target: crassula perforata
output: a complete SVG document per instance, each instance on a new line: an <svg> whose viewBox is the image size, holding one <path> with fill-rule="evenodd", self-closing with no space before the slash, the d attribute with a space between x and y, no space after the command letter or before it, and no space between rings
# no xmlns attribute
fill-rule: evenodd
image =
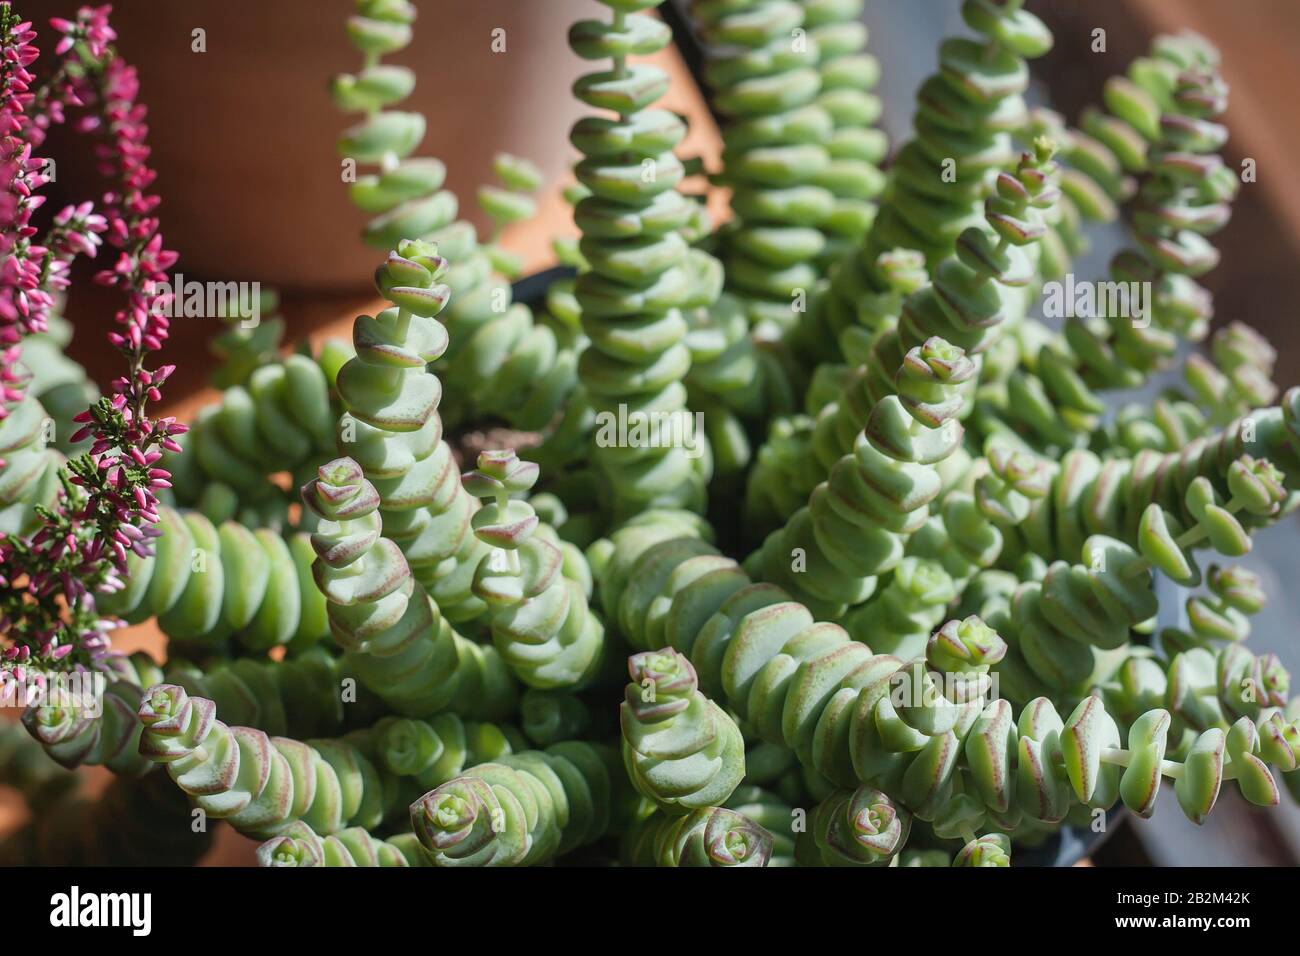
<svg viewBox="0 0 1300 956"><path fill-rule="evenodd" d="M674 39L651 0L600 0L567 36L588 70L572 86L583 113L573 127L572 235L555 242L565 270L525 297L507 226L532 218L543 176L529 161L501 153L477 199L493 225L485 237L460 218L441 160L417 154L445 131L401 105L415 87L413 70L384 61L411 43L418 8L405 0L357 0L344 28L360 63L332 80L349 199L365 214L378 307L353 321L350 339L278 353L284 322L215 336L217 396L187 425L151 413L175 367L151 359L167 338L165 282L176 259L161 240L135 74L118 56L105 7L53 22L51 65L36 55L40 33L0 2L4 270L0 274L0 595L5 686L51 688L22 718L38 748L0 741L30 793L58 793L58 766L105 765L181 821L187 806L258 841L257 862L271 867L538 865L569 857L644 866L1009 866L1019 848L1120 808L1149 817L1167 781L1187 818L1202 824L1228 784L1257 806L1300 795L1300 707L1279 658L1246 647L1264 589L1236 559L1300 501L1300 390L1272 386L1273 352L1260 335L1234 322L1211 333L1212 297L1197 279L1213 267L1239 182L1222 161L1228 93L1213 46L1192 33L1157 37L1073 127L1058 114L1026 107L1029 63L1051 49L1052 33L1017 0L961 0L968 35L947 40L917 96L916 135L889 159L858 0L702 0L691 5L724 151L701 187L681 116L661 106L669 78L653 61ZM109 339L127 366L106 395L59 423L70 390L40 389L42 362L71 361L52 345L71 259L114 251L96 278L127 297ZM1104 280L1141 287L1127 305L1045 326L1032 310L1083 254L1090 225L1126 215L1133 229ZM35 227L46 129L75 115L78 130L98 136L106 188ZM110 631L152 619L169 640L166 662L114 651ZM1151 409L1122 404L1123 394L1173 369L1186 384ZM65 677L98 675L98 714L53 699ZM1162 620L1157 578L1187 589L1185 624ZM709 188L727 188L729 220L714 224L703 201Z"/></svg>

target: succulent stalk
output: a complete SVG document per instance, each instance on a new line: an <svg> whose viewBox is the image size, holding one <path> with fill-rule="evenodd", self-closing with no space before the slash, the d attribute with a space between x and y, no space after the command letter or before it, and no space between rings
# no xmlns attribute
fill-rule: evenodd
<svg viewBox="0 0 1300 956"><path fill-rule="evenodd" d="M784 588L820 616L836 620L849 608L863 603L875 592L878 576L895 568L902 559L907 538L926 523L929 504L937 498L943 485L937 465L959 449L964 431L955 416L960 407L960 386L974 377L977 368L960 349L935 336L907 353L897 374L898 395L889 394L876 403L849 453L844 454L810 495L807 505L766 538L761 548L745 563L759 576Z"/></svg>
<svg viewBox="0 0 1300 956"><path fill-rule="evenodd" d="M265 867L405 867L430 865L412 834L404 834L385 840L375 838L364 827L350 827L322 837L303 821L297 821L280 834L262 843L257 850L258 865Z"/></svg>
<svg viewBox="0 0 1300 956"><path fill-rule="evenodd" d="M673 439L667 422L689 418L684 382L691 354L684 342L688 327L679 308L691 301L697 287L683 230L693 221L695 204L675 188L685 174L682 163L672 152L686 132L678 116L651 106L667 89L667 75L649 63L628 64L627 56L653 53L668 44L671 32L662 23L638 12L654 6L654 0L600 0L612 13L610 21L581 21L570 30L570 45L582 59L613 61L609 69L584 75L574 84L575 95L585 104L617 115L584 117L572 129L570 139L585 157L575 169L579 181L590 193L575 206L575 221L582 233L581 253L591 268L576 279L575 295L590 344L579 359L579 375L597 418L630 423L627 437L597 433L591 457L602 478L609 511L616 521L655 506L683 506L703 511L709 458ZM704 443L704 435L693 435L694 443Z"/></svg>
<svg viewBox="0 0 1300 956"><path fill-rule="evenodd" d="M637 791L667 813L678 814L715 807L725 802L744 776L744 742L738 727L725 712L701 693L694 669L686 658L669 647L661 651L633 654L627 666L631 677L620 712L623 741L622 753L627 773Z"/></svg>
<svg viewBox="0 0 1300 956"><path fill-rule="evenodd" d="M836 212L836 195L824 182L832 168L828 144L835 132L835 119L819 101L824 81L818 68L822 55L815 30L805 29L806 6L789 0L743 0L737 4L700 1L692 5L692 13L711 52L705 70L714 109L723 116L724 167L715 179L732 188L731 207L736 220L724 235L727 288L738 297L750 326L770 326L779 331L789 329L798 315L791 306L798 292L812 290L820 276L818 260L826 254L826 239L819 227Z"/></svg>
<svg viewBox="0 0 1300 956"><path fill-rule="evenodd" d="M290 644L301 650L329 636L324 601L312 580L311 567L314 557L307 533L296 532L286 536L267 528L252 529L232 519L216 524L201 512L161 507L160 533L151 556L129 558L130 575L123 589L99 599L100 610L134 622L157 616L159 627L173 640L204 648L222 647L229 638L255 653Z"/></svg>
<svg viewBox="0 0 1300 956"><path fill-rule="evenodd" d="M512 450L480 452L477 469L464 475L465 490L486 502L472 520L475 535L490 549L475 574L474 591L487 605L494 644L512 673L528 687L550 690L578 687L590 680L601 662L604 639L603 624L588 608L585 586L566 565L576 562L586 568L580 553L543 527L529 502L510 496L525 494L537 480L539 468L535 463L521 461Z"/></svg>
<svg viewBox="0 0 1300 956"><path fill-rule="evenodd" d="M656 813L635 824L624 838L623 861L631 866L728 868L733 867L762 867L768 865L773 845L772 835L738 811L717 807L704 807L679 816Z"/></svg>
<svg viewBox="0 0 1300 956"><path fill-rule="evenodd" d="M838 263L828 292L804 315L795 341L804 352L818 360L841 361L842 333L864 321L870 334L880 330L871 311L859 312L856 303L888 290L887 282L875 269L881 255L895 249L918 250L932 267L951 256L962 230L979 224L990 177L1016 163L1012 134L1023 128L1029 115L1022 97L1029 80L1027 61L1047 53L1053 41L1050 31L1017 0L964 0L961 10L964 21L980 38L949 38L939 47L940 70L923 83L918 93L914 138L900 148L876 217L865 241Z"/></svg>
<svg viewBox="0 0 1300 956"><path fill-rule="evenodd" d="M440 867L538 865L571 849L599 838L608 830L617 785L615 756L605 748L575 741L553 745L543 751L528 751L481 765L427 793L411 805L411 823L416 836L433 864Z"/></svg>
<svg viewBox="0 0 1300 956"><path fill-rule="evenodd" d="M422 717L447 709L490 718L508 712L515 695L514 684L495 650L474 644L453 631L429 596L418 588L400 547L383 535L379 492L365 477L360 466L352 459L338 459L321 466L318 477L303 487L303 502L321 519L310 540L317 557L311 571L326 601L331 633L348 653L348 660L363 684L397 711Z"/></svg>
<svg viewBox="0 0 1300 956"><path fill-rule="evenodd" d="M875 412L876 403L903 387L895 372L913 349L939 338L965 351L977 370L961 382L962 405L953 413L962 418L970 410L971 392L986 354L1016 320L1022 294L1036 276L1037 248L1048 231L1045 216L1059 200L1054 142L1043 137L1035 142L1032 151L1022 154L1014 172L997 172L993 196L984 203L984 222L961 231L953 254L935 267L933 279L902 299L899 323L858 345L846 345L854 366L833 400L820 409L807 448L816 465L789 470L770 470L761 459L750 479L750 500L774 497L761 493L762 486L783 485L797 494L813 475L823 479L854 446L856 436ZM889 264L906 269L906 257ZM775 459L778 468L786 459Z"/></svg>
<svg viewBox="0 0 1300 956"><path fill-rule="evenodd" d="M272 837L300 819L322 834L331 834L351 825L373 827L380 823L389 808L380 774L358 750L340 741L299 742L288 738L269 738L264 732L248 727L229 727L217 718L215 705L205 698L191 697L178 685L158 684L145 692L138 713L142 726L140 754L149 760L164 764L177 787L191 795L194 805L214 819L224 819L241 832L253 837Z"/></svg>

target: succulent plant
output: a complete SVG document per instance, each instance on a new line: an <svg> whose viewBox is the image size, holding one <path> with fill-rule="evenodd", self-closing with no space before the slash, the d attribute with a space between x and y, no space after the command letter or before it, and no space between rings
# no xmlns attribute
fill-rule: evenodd
<svg viewBox="0 0 1300 956"><path fill-rule="evenodd" d="M462 218L442 161L415 155L437 123L399 107L415 87L415 71L383 61L411 44L418 8L406 0L356 0L346 28L361 68L334 78L331 97L354 121L337 142L350 200L365 213L381 308L354 319L351 339L279 354L290 323L277 317L249 330L218 314L216 397L186 426L147 413L172 368L144 368L168 329L149 308L175 256L161 247L133 82L100 9L56 22L62 79L47 87L30 72L36 34L0 0L0 162L13 215L0 232L11 265L0 278L0 688L39 688L21 720L28 736L0 733L0 779L21 789L34 818L0 846L13 862L194 863L211 838L171 839L198 813L257 840L260 865L428 867L619 863L628 866L1008 866L1025 848L1119 806L1150 817L1167 780L1185 817L1203 824L1227 785L1258 807L1300 797L1300 706L1279 656L1249 649L1264 583L1236 559L1300 503L1300 389L1273 385L1278 356L1260 334L1235 321L1211 333L1214 301L1198 280L1221 258L1211 239L1228 221L1238 182L1223 161L1227 92L1213 46L1192 34L1159 37L1076 121L1025 104L1030 65L1054 40L1021 0L961 0L968 37L949 38L917 95L914 135L888 164L860 0L698 0L687 14L706 45L702 74L722 135L721 165L680 158L686 121L661 105L669 75L650 61L673 37L651 0L606 0L567 34L576 57L598 64L572 86L585 114L568 132L578 157L568 197L580 238L555 242L569 271L527 302L511 227L533 217L545 176L527 160L499 152L477 201L492 225L484 237ZM110 118L105 160L131 195L107 194L109 221L78 205L55 217L46 249L29 225L46 128L79 103ZM129 368L101 400L72 358L59 312L73 254L94 254L102 234L125 258L99 277L129 297L112 341ZM1029 313L1071 281L1096 224L1130 218L1133 243L1111 260L1106 282L1141 284L1150 294L1144 315L1109 307L1050 328ZM169 640L165 662L111 650L112 629L153 620ZM730 219L716 226L683 181L697 173L730 192ZM98 800L78 794L72 770L89 764L119 775ZM60 679L100 678L98 709L57 697ZM1165 620L1155 584L1180 587L1186 623ZM1178 381L1142 405L1118 394L1161 378Z"/></svg>

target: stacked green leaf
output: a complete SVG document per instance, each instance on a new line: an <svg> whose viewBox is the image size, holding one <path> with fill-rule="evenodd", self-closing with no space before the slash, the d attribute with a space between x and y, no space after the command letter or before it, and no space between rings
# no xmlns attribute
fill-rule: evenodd
<svg viewBox="0 0 1300 956"><path fill-rule="evenodd" d="M888 142L882 131L875 128L882 111L881 101L872 91L880 79L879 61L865 51L869 34L861 19L865 0L800 0L805 12L804 26L819 52L821 90L815 102L830 115L835 128L826 146L831 162L818 181L832 191L836 199L831 215L819 225L827 239L821 263L824 270L855 248L875 219L877 199L884 190L885 177L878 167L887 154Z"/></svg>
<svg viewBox="0 0 1300 956"><path fill-rule="evenodd" d="M1195 279L1217 265L1220 255L1207 238L1225 227L1239 182L1217 153L1227 140L1227 128L1215 121L1227 107L1227 88L1217 70L1217 52L1198 36L1158 36L1151 56L1135 60L1124 77L1111 78L1104 91L1109 116L1094 109L1084 116L1084 127L1118 156L1125 169L1146 172L1132 203L1136 248L1123 250L1111 260L1109 283L1124 295L1097 292L1092 314L1077 315L1069 302L1063 338L1050 337L1033 327L1022 345L1021 367L1005 378L1005 394L992 397L988 416L1008 423L1035 444L1066 449L1088 442L1105 407L1092 389L1129 389L1142 385L1155 371L1169 364L1181 342L1204 339L1213 313L1211 296Z"/></svg>
<svg viewBox="0 0 1300 956"><path fill-rule="evenodd" d="M400 548L383 534L379 494L352 459L339 459L321 466L318 477L303 488L303 501L321 519L310 540L317 557L312 567L315 582L324 596L331 635L348 653L346 659L362 684L399 713L420 717L446 710L488 718L507 713L515 701L515 685L495 649L476 644L456 634L427 593L418 587Z"/></svg>
<svg viewBox="0 0 1300 956"><path fill-rule="evenodd" d="M321 834L331 834L350 826L374 827L380 823L391 807L391 790L373 766L356 748L339 741L318 740L304 743L285 737L273 737L253 728L227 725L217 718L215 704L203 697L191 697L178 685L159 684L146 691L140 705L140 752L146 759L163 764L174 783L192 798L194 806L213 819L224 819L243 834L264 838L274 836L300 819Z"/></svg>
<svg viewBox="0 0 1300 956"><path fill-rule="evenodd" d="M785 458L771 459L776 468L761 462L750 476L750 501L772 501L778 495L763 488L778 485L799 492L811 475L821 480L852 447L878 403L898 389L894 375L911 350L937 337L961 348L978 364L1014 322L1037 272L1037 247L1048 231L1045 216L1059 200L1054 142L1039 138L1030 152L1023 153L1014 172L998 172L995 181L995 194L985 202L983 222L965 229L958 238L955 254L936 266L932 280L903 299L898 327L883 330L862 353L858 367L844 379L835 399L820 409L808 447L815 462L782 471ZM972 374L964 380L960 412L969 407L971 389L976 383Z"/></svg>
<svg viewBox="0 0 1300 956"><path fill-rule="evenodd" d="M962 17L980 38L949 38L939 48L940 69L923 83L918 93L914 139L903 145L894 162L879 212L864 242L836 265L829 290L804 317L795 340L804 353L817 360L842 361L841 335L858 324L873 334L881 328L880 317L869 308L860 310L858 304L889 289L876 267L880 255L896 248L921 251L932 268L950 256L963 229L980 224L983 201L991 190L990 178L1013 165L1017 155L1011 138L1027 124L1027 110L1022 96L1030 81L1026 61L1045 54L1053 44L1050 31L1017 0L963 0Z"/></svg>
<svg viewBox="0 0 1300 956"><path fill-rule="evenodd" d="M449 333L437 319L451 293L442 281L447 265L431 244L403 240L376 271L376 287L394 305L375 316L359 316L352 327L356 355L338 371L337 389L345 411L337 425L339 448L359 464L380 498L384 533L399 546L416 581L433 597L442 613L451 621L471 620L481 615L486 607L473 593L472 578L487 549L472 533L470 522L478 503L462 488L452 450L445 441L438 409L442 394L441 381L426 367L446 351Z"/></svg>
<svg viewBox="0 0 1300 956"><path fill-rule="evenodd" d="M160 536L153 540L154 553L144 558L133 552L128 556L128 573L122 589L99 597L99 610L135 623L156 616L161 630L174 640L209 649L222 647L229 637L254 653L289 644L299 648L308 647L329 635L324 601L310 575L314 556L307 533L297 532L286 536L265 527L253 530L231 519L215 525L199 511L180 511L163 506L160 510Z"/></svg>
<svg viewBox="0 0 1300 956"><path fill-rule="evenodd" d="M411 806L411 823L416 836L435 867L538 865L601 837L609 829L617 798L619 772L612 751L601 746L571 740L539 751L527 751L478 766L428 793Z"/></svg>
<svg viewBox="0 0 1300 956"><path fill-rule="evenodd" d="M611 21L584 20L570 29L570 45L583 60L613 60L611 69L585 74L576 81L573 92L584 104L616 115L584 117L573 127L570 138L585 158L575 167L578 180L590 193L575 207L575 220L583 236L579 247L590 269L578 276L574 290L589 344L579 360L579 373L598 423L591 459L603 478L608 511L616 521L650 507L683 506L703 510L709 467L703 435L696 434L683 381L691 363L682 308L696 292L696 265L682 232L693 220L695 204L676 189L685 172L673 150L685 136L685 124L674 113L650 107L668 90L668 76L650 63L627 64L627 56L651 54L668 44L671 31L658 21L637 12L655 6L653 0L601 0L613 12Z"/></svg>
<svg viewBox="0 0 1300 956"><path fill-rule="evenodd" d="M805 8L792 0L698 0L692 10L705 41L713 48L704 70L714 108L723 118L723 168L717 180L732 189L731 206L736 220L725 234L726 285L741 299L751 325L788 330L797 318L796 296L807 297L822 275L817 261L826 254L826 239L819 227L840 211L842 221L853 217L848 207L839 207L831 182L869 192L876 179L864 185L841 166L835 179L828 144L835 133L835 120L819 99L823 87L816 30L804 30ZM841 38L827 30L827 38L837 43Z"/></svg>
<svg viewBox="0 0 1300 956"><path fill-rule="evenodd" d="M513 451L485 451L478 456L478 469L466 475L463 483L469 492L487 502L473 517L474 534L490 549L474 575L474 591L486 604L494 643L506 665L523 684L546 690L574 688L589 682L601 664L604 645L604 626L588 607L591 576L580 551L542 527L530 503L510 497L528 492L540 473L537 464L520 460Z"/></svg>

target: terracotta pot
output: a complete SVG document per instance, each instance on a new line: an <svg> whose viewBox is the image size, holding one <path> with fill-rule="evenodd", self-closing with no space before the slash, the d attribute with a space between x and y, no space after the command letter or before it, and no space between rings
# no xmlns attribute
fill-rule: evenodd
<svg viewBox="0 0 1300 956"><path fill-rule="evenodd" d="M346 38L344 24L354 5L348 0L231 3L226 0L188 0L184 3L123 3L112 11L122 53L139 69L142 99L147 102L165 233L187 274L273 283L287 289L348 289L367 284L374 255L356 238L365 217L351 207L346 195L334 140L352 120L335 109L326 88L334 73L357 70L361 60ZM413 44L389 60L418 70L417 90L399 107L425 113L430 129L417 155L436 155L449 166L448 187L464 200L461 214L483 226L473 197L478 186L491 180L491 157L502 149L534 160L552 183L564 177L574 155L566 133L581 109L568 90L585 65L566 48L568 23L602 10L588 0L426 0L420 3ZM206 53L192 52L192 30L205 29ZM492 52L493 30L504 29L505 52Z"/></svg>

